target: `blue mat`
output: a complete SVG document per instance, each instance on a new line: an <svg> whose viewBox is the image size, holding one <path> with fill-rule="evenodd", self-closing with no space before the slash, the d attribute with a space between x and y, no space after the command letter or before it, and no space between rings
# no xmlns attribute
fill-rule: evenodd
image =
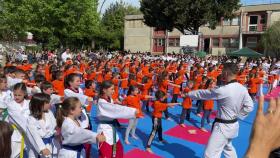
<svg viewBox="0 0 280 158"><path fill-rule="evenodd" d="M180 139L166 135L163 135L163 137L169 144L161 144L156 137L154 141L151 148L155 154L160 156L164 158L198 158L202 157L205 147L206 146L191 142ZM240 125L239 136L233 140L233 144L236 150L239 157L243 157L249 144L249 139L251 131L252 125L254 121L256 114L257 107L257 103L255 103L255 107L253 112L251 112L249 116L244 120L240 120L239 123ZM146 143L150 132L152 127L152 123L150 114L146 114L144 118L139 120L136 133L139 138L139 140L130 139L131 145L126 145L123 143L124 148L126 153L131 150L137 148L142 149L140 150L145 150ZM163 133L168 130L178 125L178 122L181 111L181 106L177 106L174 108L170 108L169 111L171 118L175 121L168 121L164 119L162 123L163 127ZM96 131L97 127L97 121L95 117L96 115L96 106L93 106L91 114L92 123L93 131ZM195 125L200 126L201 118L192 113L191 115L191 119L195 120ZM93 145L92 149L92 153L93 157L98 157L97 146ZM125 129L120 129L118 132L122 142L124 137ZM193 125L186 121L184 122L189 125ZM209 126L205 126L210 130L212 128ZM267 91L267 88L265 86L264 91ZM267 103L265 103L265 108L267 107ZM141 157L141 155L138 156Z"/></svg>

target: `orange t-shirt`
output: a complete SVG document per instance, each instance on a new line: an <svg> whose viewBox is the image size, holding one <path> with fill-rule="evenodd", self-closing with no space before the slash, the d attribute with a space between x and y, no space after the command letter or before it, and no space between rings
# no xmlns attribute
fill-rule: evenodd
<svg viewBox="0 0 280 158"><path fill-rule="evenodd" d="M176 79L175 82L176 85L181 85L183 83L183 79L184 78L180 77ZM180 87L174 87L173 90L173 94L180 94Z"/></svg>
<svg viewBox="0 0 280 158"><path fill-rule="evenodd" d="M198 90L201 84L202 80L202 76L200 75L199 74L196 78L194 86L194 90Z"/></svg>
<svg viewBox="0 0 280 158"><path fill-rule="evenodd" d="M112 98L113 100L117 100L119 95L118 82L119 82L118 79L113 79L112 81L114 85L114 92L112 96Z"/></svg>
<svg viewBox="0 0 280 158"><path fill-rule="evenodd" d="M128 80L123 80L121 84L121 87L124 88L128 88ZM121 78L123 79L127 79L128 78L128 74L126 72L122 72L124 73L121 73Z"/></svg>
<svg viewBox="0 0 280 158"><path fill-rule="evenodd" d="M187 98L184 98L182 105L184 109L190 109L192 106L192 99L189 97L185 97ZM185 88L184 91L186 93L190 92L191 90L189 88Z"/></svg>
<svg viewBox="0 0 280 158"><path fill-rule="evenodd" d="M152 86L152 82L149 82L145 84L142 86L142 95L149 95L149 90ZM143 100L149 100L147 98L143 98Z"/></svg>
<svg viewBox="0 0 280 158"><path fill-rule="evenodd" d="M203 100L203 105L205 110L212 110L214 107L214 100L205 100L204 102Z"/></svg>
<svg viewBox="0 0 280 158"><path fill-rule="evenodd" d="M86 88L84 92L85 95L90 97L94 97L96 94L95 95L95 90L93 89L88 89Z"/></svg>
<svg viewBox="0 0 280 158"><path fill-rule="evenodd" d="M168 85L168 80L164 80L159 86L159 90L165 93L167 93Z"/></svg>
<svg viewBox="0 0 280 158"><path fill-rule="evenodd" d="M248 85L249 87L249 91L248 89L249 93L254 93L252 94L257 93L258 89L258 84L262 83L261 82L259 78L251 78L249 81Z"/></svg>
<svg viewBox="0 0 280 158"><path fill-rule="evenodd" d="M123 100L123 104L128 106L129 107L134 108L139 110L139 115L138 113L136 117L138 118L144 116L141 109L141 103L140 101L142 97L143 96L139 95L136 96L131 95L127 97Z"/></svg>
<svg viewBox="0 0 280 158"><path fill-rule="evenodd" d="M109 73L108 73L104 76L104 80L107 81L111 80L112 79L112 75Z"/></svg>
<svg viewBox="0 0 280 158"><path fill-rule="evenodd" d="M102 73L101 73L97 75L97 79L96 79L98 83L102 83L103 81L103 77Z"/></svg>
<svg viewBox="0 0 280 158"><path fill-rule="evenodd" d="M159 101L155 101L153 106L154 110L152 115L154 116L152 117L158 118L162 118L162 112L166 110L168 108L167 103L163 103Z"/></svg>
<svg viewBox="0 0 280 158"><path fill-rule="evenodd" d="M56 80L55 79L52 83L53 87L54 90L58 92L58 95L63 96L64 96L64 81Z"/></svg>

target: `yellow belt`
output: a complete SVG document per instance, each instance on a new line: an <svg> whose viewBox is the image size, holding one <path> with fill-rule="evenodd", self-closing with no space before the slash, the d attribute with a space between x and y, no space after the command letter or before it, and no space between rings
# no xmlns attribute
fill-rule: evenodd
<svg viewBox="0 0 280 158"><path fill-rule="evenodd" d="M24 137L22 134L21 143L21 147L20 154L20 158L24 158ZM15 124L12 124L13 129L18 130Z"/></svg>

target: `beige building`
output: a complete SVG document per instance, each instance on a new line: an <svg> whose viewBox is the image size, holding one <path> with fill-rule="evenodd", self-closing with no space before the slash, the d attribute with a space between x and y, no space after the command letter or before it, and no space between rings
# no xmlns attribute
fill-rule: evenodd
<svg viewBox="0 0 280 158"><path fill-rule="evenodd" d="M196 50L203 50L214 55L219 55L244 47L248 47L263 53L263 49L260 45L260 40L261 36L268 27L275 22L280 20L280 4L266 4L262 5L242 6L236 13L236 17L231 20L222 19L216 29L214 30L209 29L207 25L200 27L199 32L200 36L199 41L199 46ZM143 21L143 15L129 15L125 17L124 46L125 50L129 50L132 52L142 51L141 52L173 52L179 53L181 49L180 44L180 37L183 34L176 29L171 32L169 32L146 26Z"/></svg>

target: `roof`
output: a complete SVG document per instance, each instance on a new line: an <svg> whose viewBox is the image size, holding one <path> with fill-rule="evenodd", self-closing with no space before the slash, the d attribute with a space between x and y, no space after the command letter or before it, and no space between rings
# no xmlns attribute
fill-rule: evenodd
<svg viewBox="0 0 280 158"><path fill-rule="evenodd" d="M242 9L244 13L245 12L251 12L268 11L280 11L280 3L274 3L270 4L266 4L250 5L239 7L241 8L237 11L235 12L239 13ZM125 20L142 20L144 19L142 14L138 14L140 15L127 15L125 16Z"/></svg>
<svg viewBox="0 0 280 158"><path fill-rule="evenodd" d="M239 12L242 10L244 11L242 12L251 12L266 11L280 11L280 3L275 3L271 4L266 4L250 5L240 7Z"/></svg>
<svg viewBox="0 0 280 158"><path fill-rule="evenodd" d="M144 18L142 14L138 14L140 15L127 15L125 16L125 20L143 20Z"/></svg>

